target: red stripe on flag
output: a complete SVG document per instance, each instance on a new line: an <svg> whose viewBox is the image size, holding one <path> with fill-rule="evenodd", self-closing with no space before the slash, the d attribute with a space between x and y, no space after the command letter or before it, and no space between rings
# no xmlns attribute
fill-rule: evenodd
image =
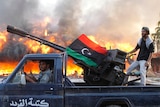
<svg viewBox="0 0 160 107"><path fill-rule="evenodd" d="M107 50L99 45L90 40L85 34L82 34L78 39L88 47L97 52L102 54L106 54L107 52Z"/></svg>

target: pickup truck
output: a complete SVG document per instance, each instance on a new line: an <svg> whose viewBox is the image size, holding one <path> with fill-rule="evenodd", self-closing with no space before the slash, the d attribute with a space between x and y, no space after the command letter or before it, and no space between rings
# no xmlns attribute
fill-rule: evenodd
<svg viewBox="0 0 160 107"><path fill-rule="evenodd" d="M25 55L14 70L0 85L0 107L160 107L160 87L152 85L142 86L133 86L135 85L127 86L94 86L88 85L84 82L81 83L71 82L69 78L66 76L67 58L68 57L66 53L55 53L51 54L31 54ZM52 82L46 83L30 83L25 80L24 74L27 73L32 72L35 76L39 74L34 71L35 65L37 68L39 60L50 60L54 62L51 67L53 71Z"/></svg>

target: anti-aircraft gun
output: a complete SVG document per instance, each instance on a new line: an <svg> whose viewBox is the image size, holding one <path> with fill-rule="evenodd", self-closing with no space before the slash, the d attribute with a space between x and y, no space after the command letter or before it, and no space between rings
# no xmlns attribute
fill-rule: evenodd
<svg viewBox="0 0 160 107"><path fill-rule="evenodd" d="M125 63L126 53L118 49L113 49L115 50L108 50L106 56L97 67L92 67L87 65L82 61L72 57L73 56L69 56L73 58L77 65L81 66L84 70L84 81L85 81L87 85L121 85L124 79L125 75L125 73L123 72L125 68ZM53 48L58 50L62 52L65 52L66 50L66 48L56 44L48 41L39 37L33 35L27 32L9 25L7 27L7 31L11 33L19 35L23 37L27 37L28 38L36 41Z"/></svg>

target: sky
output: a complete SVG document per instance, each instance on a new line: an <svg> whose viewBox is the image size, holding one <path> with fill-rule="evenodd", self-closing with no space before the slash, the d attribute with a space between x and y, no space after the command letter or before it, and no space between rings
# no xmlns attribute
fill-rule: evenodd
<svg viewBox="0 0 160 107"><path fill-rule="evenodd" d="M0 9L0 30L6 30L6 25L12 25L20 28L25 30L29 32L34 28L39 28L33 25L46 17L50 17L51 21L47 27L52 32L58 32L59 36L62 36L66 40L70 39L72 40L76 38L83 33L87 35L91 35L95 36L97 41L102 43L104 46L107 42L113 44L126 43L126 45L130 45L134 47L141 35L141 27L145 26L149 27L151 33L154 33L157 26L157 23L160 19L160 10L159 3L160 5L160 0L6 0L1 0L0 3L1 4ZM10 44L5 46L8 48L3 50L5 55L5 51L12 53L14 52L7 50L12 48L18 52L25 51L25 46L20 44L16 44L13 48L13 44ZM115 45L115 48L119 48L120 45ZM1 58L1 52L0 55Z"/></svg>

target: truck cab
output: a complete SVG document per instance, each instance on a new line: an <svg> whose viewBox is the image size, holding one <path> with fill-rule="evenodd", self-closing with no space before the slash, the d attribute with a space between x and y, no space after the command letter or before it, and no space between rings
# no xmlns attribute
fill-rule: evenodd
<svg viewBox="0 0 160 107"><path fill-rule="evenodd" d="M63 96L63 72L65 72L65 55L64 53L62 54L30 54L23 57L23 58L10 76L5 80L3 82L0 86L1 102L0 100L1 107L62 107L64 103ZM39 73L38 64L40 60L49 60L53 62L55 62L51 64L52 77L51 81L47 83L31 83L26 81L25 78L24 74L28 74L32 73L35 77L38 76Z"/></svg>

